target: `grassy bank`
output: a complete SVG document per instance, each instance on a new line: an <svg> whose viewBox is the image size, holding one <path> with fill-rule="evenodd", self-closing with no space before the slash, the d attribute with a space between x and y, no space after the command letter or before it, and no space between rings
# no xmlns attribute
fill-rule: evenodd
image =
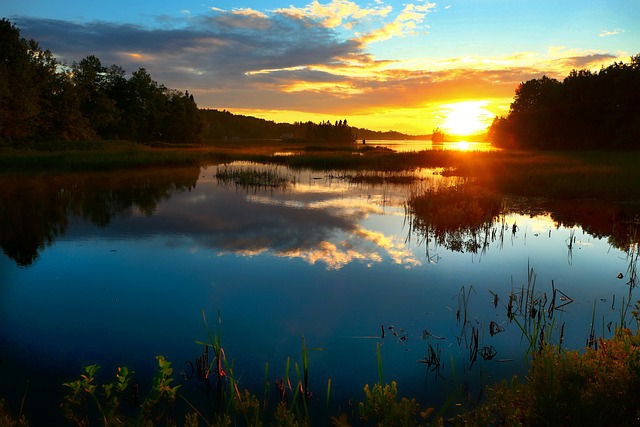
<svg viewBox="0 0 640 427"><path fill-rule="evenodd" d="M155 147L132 143L122 142L87 142L74 146L60 144L41 146L36 146L31 149L16 149L8 148L0 149L0 172L87 171L94 171L113 170L163 166L182 166L195 165L215 160L211 153L191 148Z"/></svg>
<svg viewBox="0 0 640 427"><path fill-rule="evenodd" d="M0 148L0 172L15 171L37 172L48 171L109 170L151 167L206 165L240 160L285 165L294 168L305 168L324 171L339 170L406 172L425 167L440 167L448 169L444 173L468 177L486 188L505 194L559 198L600 198L627 201L640 201L640 167L640 151L612 152L599 151L581 152L533 152L511 151L476 152L452 151L432 151L397 153L390 150L351 144L316 146L270 140L251 141L214 141L202 146L154 146L115 141L52 144L24 149Z"/></svg>

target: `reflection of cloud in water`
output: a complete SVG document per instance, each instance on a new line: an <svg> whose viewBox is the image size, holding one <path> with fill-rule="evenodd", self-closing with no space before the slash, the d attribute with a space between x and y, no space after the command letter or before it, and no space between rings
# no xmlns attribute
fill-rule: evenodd
<svg viewBox="0 0 640 427"><path fill-rule="evenodd" d="M404 242L394 242L383 233L364 229L361 222L373 215L387 215L396 210L380 206L367 197L370 191L336 186L329 190L320 183L310 191L308 186L301 185L282 191L261 191L249 192L226 186L219 186L213 182L202 181L191 191L173 193L170 199L159 204L151 216L133 215L114 218L109 227L109 236L130 239L164 236L166 245L187 247L191 253L204 250L214 251L214 255L234 254L245 257L269 256L299 259L311 264L325 264L327 269L340 269L352 262L361 262L371 265L390 259L395 263L409 268L420 264L409 249L404 248ZM89 231L79 223L70 233L83 235Z"/></svg>
<svg viewBox="0 0 640 427"><path fill-rule="evenodd" d="M324 263L329 270L337 270L354 261L366 262L370 265L382 262L383 252L397 264L402 264L408 268L422 264L412 252L404 247L403 243L394 242L382 233L368 230L360 227L359 222L371 214L383 214L382 209L363 200L345 199L333 199L314 201L303 201L277 198L272 196L250 195L245 198L247 203L254 205L251 209L255 212L256 205L260 205L264 209L274 209L288 219L274 224L275 215L270 217L270 227L261 228L259 234L254 228L254 234L248 239L236 234L235 238L224 240L217 239L217 245L226 253L232 252L237 255L248 256L256 256L271 251L274 256L301 259L311 264ZM347 237L341 240L335 236L345 233ZM250 232L245 228L241 233L245 235Z"/></svg>
<svg viewBox="0 0 640 427"><path fill-rule="evenodd" d="M408 268L421 265L421 261L417 260L414 255L413 252L406 248L403 243L395 242L382 233L363 229L360 229L355 232L362 237L374 243L380 248L385 250L391 258L396 264L401 264Z"/></svg>
<svg viewBox="0 0 640 427"><path fill-rule="evenodd" d="M401 243L393 241L382 233L372 231L362 228L358 228L349 237L338 244L328 241L321 242L314 248L276 253L277 256L302 259L312 264L319 262L324 262L329 270L337 270L354 261L367 261L370 267L373 263L379 263L384 261L380 251L384 252L392 259L394 263L403 265L407 268L422 265L421 261L417 260L412 252ZM373 245L366 245L373 242Z"/></svg>
<svg viewBox="0 0 640 427"><path fill-rule="evenodd" d="M353 249L343 246L344 249L340 249L336 244L328 241L318 243L317 247L304 250L301 249L275 254L279 256L290 258L300 258L315 266L316 262L322 262L326 264L328 270L337 270L355 260L367 260L373 262L380 262L382 259L379 254L374 252L370 253L361 253Z"/></svg>

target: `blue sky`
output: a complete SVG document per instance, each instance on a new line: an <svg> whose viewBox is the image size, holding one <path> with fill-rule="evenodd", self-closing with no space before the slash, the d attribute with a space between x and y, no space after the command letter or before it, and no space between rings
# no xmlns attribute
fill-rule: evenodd
<svg viewBox="0 0 640 427"><path fill-rule="evenodd" d="M438 125L452 132L471 132L489 124L494 114L505 114L518 83L545 75L562 79L573 69L597 69L618 60L628 62L630 56L640 53L640 0L547 0L531 1L527 0L373 1L328 0L298 1L257 0L171 1L0 0L1 15L16 24L25 38L34 38L68 64L94 54L106 65L118 64L130 73L143 66L155 80L168 87L192 92L199 107L221 109L281 122L335 120L347 119L352 126L425 135Z"/></svg>

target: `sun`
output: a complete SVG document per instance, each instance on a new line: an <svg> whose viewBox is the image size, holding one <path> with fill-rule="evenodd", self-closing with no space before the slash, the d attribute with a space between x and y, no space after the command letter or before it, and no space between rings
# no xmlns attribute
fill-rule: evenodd
<svg viewBox="0 0 640 427"><path fill-rule="evenodd" d="M482 100L480 101L467 101L441 105L441 112L444 116L444 121L441 126L446 132L453 135L466 136L484 131L491 123L495 115L485 108L490 102Z"/></svg>

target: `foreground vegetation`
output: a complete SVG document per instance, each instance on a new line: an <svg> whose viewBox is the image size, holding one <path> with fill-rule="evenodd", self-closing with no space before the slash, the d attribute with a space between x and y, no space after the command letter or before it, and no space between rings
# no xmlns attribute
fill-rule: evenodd
<svg viewBox="0 0 640 427"><path fill-rule="evenodd" d="M565 350L561 341L552 344L550 333L538 328L535 335L526 334L526 339L534 339L530 371L524 379L517 378L487 387L487 398L484 403L467 409L441 410L422 406L412 398L402 397L396 382L383 383L379 352L380 382L363 388L364 399L335 413L329 411L331 384L329 380L326 397L312 400L308 384L309 363L307 350L303 341L301 363L294 363L294 375L288 375L291 365L288 359L285 376L277 380L273 391L266 375L262 394L240 389L217 335L211 335L203 354L196 360L195 377L214 395L206 400L206 408L193 404L181 392L181 385L176 385L171 363L161 356L157 357L157 372L147 393L140 391L127 367L119 367L110 381L99 381L97 365L86 366L78 378L63 384L65 390L60 407L68 425L83 426L99 425L108 426L221 426L244 425L302 426L323 425L345 426L358 425L397 426L457 425L461 426L514 425L530 426L551 425L566 426L637 425L640 420L640 405L637 400L640 389L640 334L637 330L638 314L636 304L635 319L635 332L625 327L617 328L613 338L592 343L583 351ZM21 412L14 417L4 401L0 400L0 424L4 426L29 426L28 417ZM209 348L214 358L209 362ZM274 393L279 397L272 403Z"/></svg>

